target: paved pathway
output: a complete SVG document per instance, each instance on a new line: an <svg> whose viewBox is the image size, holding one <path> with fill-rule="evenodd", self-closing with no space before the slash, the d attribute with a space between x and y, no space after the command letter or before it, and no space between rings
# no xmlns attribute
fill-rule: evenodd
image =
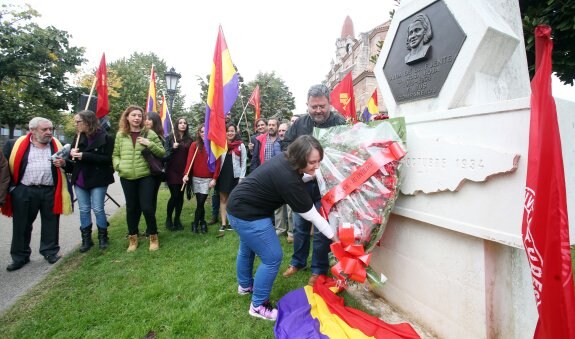
<svg viewBox="0 0 575 339"><path fill-rule="evenodd" d="M40 281L55 266L60 264L60 262L50 266L39 253L40 225L40 218L39 215L33 225L32 240L30 245L32 252L30 259L32 261L19 270L12 272L6 271L6 267L11 261L10 250L10 246L12 234L12 219L4 216L0 215L0 313L2 313L15 303L18 298L23 295L32 287ZM65 255L79 246L81 241L79 229L79 215L76 203L74 206L75 210L72 215L62 216L60 219L60 255ZM125 200L118 176L115 174L115 183L109 186L108 191L108 195L114 199L120 206L124 206ZM105 209L108 216L112 215L118 208L113 201L108 199L105 204ZM93 232L93 238L96 238Z"/></svg>

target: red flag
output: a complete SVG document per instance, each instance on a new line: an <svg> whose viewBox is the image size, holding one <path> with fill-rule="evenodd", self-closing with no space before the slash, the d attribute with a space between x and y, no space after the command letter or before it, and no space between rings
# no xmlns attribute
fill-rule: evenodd
<svg viewBox="0 0 575 339"><path fill-rule="evenodd" d="M249 99L248 104L250 104L254 106L255 112L255 120L254 125L260 117L260 92L259 85L256 85L256 86Z"/></svg>
<svg viewBox="0 0 575 339"><path fill-rule="evenodd" d="M575 338L575 287L573 280L569 241L569 226L567 212L564 170L555 102L551 90L552 54L553 44L550 38L551 28L547 26L539 26L535 28L536 43L536 72L531 84L531 114L524 213L523 217L522 232L523 241L531 271L535 296L539 317L533 338Z"/></svg>
<svg viewBox="0 0 575 339"><path fill-rule="evenodd" d="M330 97L331 105L344 116L351 119L354 123L357 119L355 105L355 100L353 87L352 74L351 70L342 80L342 81L335 86L331 93Z"/></svg>
<svg viewBox="0 0 575 339"><path fill-rule="evenodd" d="M96 114L97 118L101 118L107 115L109 112L108 90L107 85L107 71L105 57L105 53L103 53L99 67L96 73L97 84L96 86L97 96L98 98L97 103Z"/></svg>

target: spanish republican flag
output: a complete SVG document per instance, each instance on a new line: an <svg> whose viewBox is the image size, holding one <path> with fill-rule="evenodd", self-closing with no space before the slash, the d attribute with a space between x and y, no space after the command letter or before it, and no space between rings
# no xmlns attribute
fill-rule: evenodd
<svg viewBox="0 0 575 339"><path fill-rule="evenodd" d="M331 93L330 97L331 105L346 118L350 118L353 123L357 120L355 105L355 100L353 87L352 72L350 71L334 88Z"/></svg>
<svg viewBox="0 0 575 339"><path fill-rule="evenodd" d="M535 28L536 72L531 84L531 109L526 182L522 234L524 246L530 266L536 303L539 315L534 338L575 338L575 290L571 259L564 168L556 108L551 89L552 57L553 43L551 39L551 28L547 26L539 26Z"/></svg>
<svg viewBox="0 0 575 339"><path fill-rule="evenodd" d="M378 102L377 97L377 89L375 89L372 95L368 101L365 109L362 115L363 120L366 122L370 121L372 117L378 114L379 114Z"/></svg>
<svg viewBox="0 0 575 339"><path fill-rule="evenodd" d="M407 323L389 324L376 317L344 305L344 300L335 294L337 290L334 280L321 275L313 286L306 286L290 292L280 299L278 306L278 315L274 329L275 337L288 339L293 338L366 338L404 339L420 338L416 331Z"/></svg>
<svg viewBox="0 0 575 339"><path fill-rule="evenodd" d="M218 158L227 151L227 145L225 121L225 116L228 114L236 100L239 92L239 86L238 75L232 62L230 55L221 26L220 26L216 43L208 91L205 118L205 132L206 140L205 144L208 155L208 166L211 171L215 171L215 164Z"/></svg>
<svg viewBox="0 0 575 339"><path fill-rule="evenodd" d="M156 83L156 79L154 69L154 65L152 65L150 78L149 87L146 106L146 111L149 112L158 112L157 108Z"/></svg>
<svg viewBox="0 0 575 339"><path fill-rule="evenodd" d="M159 114L163 128L164 137L168 136L170 132L170 119L171 119L167 101L165 95L162 95L162 105Z"/></svg>
<svg viewBox="0 0 575 339"><path fill-rule="evenodd" d="M97 103L96 114L97 118L101 118L105 116L109 113L109 102L108 98L107 75L107 70L105 57L105 53L103 53L99 67L96 73L96 78L97 82L96 86L97 96L98 98Z"/></svg>

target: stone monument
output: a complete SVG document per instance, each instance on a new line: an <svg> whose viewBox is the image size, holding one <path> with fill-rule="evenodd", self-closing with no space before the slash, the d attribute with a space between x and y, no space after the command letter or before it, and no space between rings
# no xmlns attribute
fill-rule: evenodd
<svg viewBox="0 0 575 339"><path fill-rule="evenodd" d="M531 338L538 318L529 269L521 238L530 114L530 86L518 0L500 0L463 1L455 0L404 0L396 11L374 72L391 117L406 117L408 155L404 160L402 191L378 248L373 251L372 268L388 277L386 284L374 291L441 338ZM568 208L572 225L575 218L575 177L567 174L575 165L575 108L573 103L557 100L567 180ZM575 232L571 226L571 241L575 241Z"/></svg>

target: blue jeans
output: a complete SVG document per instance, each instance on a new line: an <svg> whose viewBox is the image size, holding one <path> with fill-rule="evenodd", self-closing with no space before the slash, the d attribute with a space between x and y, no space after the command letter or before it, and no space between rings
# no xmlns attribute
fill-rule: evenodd
<svg viewBox="0 0 575 339"><path fill-rule="evenodd" d="M293 238L294 252L290 264L291 265L298 268L304 268L307 264L310 247L310 234L312 224L297 213L293 212ZM313 244L311 266L312 274L327 274L329 270L329 257L331 240L324 236L314 225ZM321 205L320 201L316 201L315 205L318 209Z"/></svg>
<svg viewBox="0 0 575 339"><path fill-rule="evenodd" d="M252 304L256 307L259 306L269 299L272 287L280 268L283 256L282 249L279 239L276 234L271 217L252 221L248 221L237 218L228 213L228 218L231 225L240 237L240 241L236 264L237 278L239 285L245 288L253 286ZM260 257L261 263L257 269L254 278L252 275L255 257L256 255Z"/></svg>
<svg viewBox="0 0 575 339"><path fill-rule="evenodd" d="M80 214L80 229L91 227L92 223L91 212L93 209L96 220L96 224L98 228L107 228L107 219L104 208L106 192L107 192L107 186L97 187L90 189L85 189L78 186L74 186Z"/></svg>

